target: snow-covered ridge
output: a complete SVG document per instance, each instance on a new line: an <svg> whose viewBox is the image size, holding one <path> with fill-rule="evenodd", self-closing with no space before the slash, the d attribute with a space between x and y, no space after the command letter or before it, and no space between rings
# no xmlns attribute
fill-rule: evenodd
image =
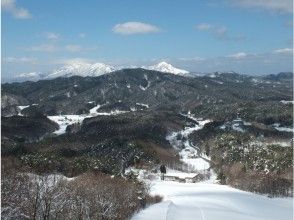
<svg viewBox="0 0 294 220"><path fill-rule="evenodd" d="M181 69L175 67L168 63L165 62L161 62L157 64L152 66L147 67L143 67L141 68L152 70L154 70L167 73L172 73L178 75L184 75L189 73L188 71Z"/></svg>
<svg viewBox="0 0 294 220"><path fill-rule="evenodd" d="M93 64L81 62L74 62L72 63L64 66L60 68L53 71L48 75L45 78L67 77L76 76L83 76L83 77L87 76L91 76L91 77L103 75L103 74L115 71L116 69L113 67L109 65L102 63L95 63Z"/></svg>
<svg viewBox="0 0 294 220"><path fill-rule="evenodd" d="M35 72L25 73L20 74L15 78L19 79L30 80L50 79L60 77L82 76L83 77L89 76L92 77L100 76L104 74L123 69L126 67L114 67L110 65L98 62L96 63L91 63L83 61L78 60L74 60L59 68L53 70L46 74L43 74ZM160 62L160 63L146 67L144 66L141 68L149 70L154 70L166 73L170 73L178 75L184 75L189 73L188 71L181 69L177 68L170 64L165 62ZM130 68L137 68L139 67L133 66Z"/></svg>

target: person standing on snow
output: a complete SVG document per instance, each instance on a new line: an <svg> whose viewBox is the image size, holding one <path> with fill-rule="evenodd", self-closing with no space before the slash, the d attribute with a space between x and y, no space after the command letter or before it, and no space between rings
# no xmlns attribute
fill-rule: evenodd
<svg viewBox="0 0 294 220"><path fill-rule="evenodd" d="M166 174L166 166L165 165L161 165L160 168L161 176L161 180L164 180L164 174Z"/></svg>

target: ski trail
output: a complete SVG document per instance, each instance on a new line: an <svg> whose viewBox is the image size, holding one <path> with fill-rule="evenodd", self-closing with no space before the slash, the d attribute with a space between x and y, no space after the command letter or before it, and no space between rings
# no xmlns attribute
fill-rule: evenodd
<svg viewBox="0 0 294 220"><path fill-rule="evenodd" d="M167 208L166 216L166 220L176 220L180 219L191 220L197 219L202 220L206 220L206 218L203 210L200 206L193 204L186 206L188 205L183 205L182 203L177 200L179 199L175 197L174 200L173 198ZM184 196L185 200L189 201L190 200L189 196ZM195 210L196 207L199 211Z"/></svg>
<svg viewBox="0 0 294 220"><path fill-rule="evenodd" d="M202 219L202 220L206 220L205 215L203 210L200 206L196 206L200 211Z"/></svg>
<svg viewBox="0 0 294 220"><path fill-rule="evenodd" d="M174 216L175 212L174 214L176 208L174 203L171 201L167 208L166 216L166 220L172 220Z"/></svg>
<svg viewBox="0 0 294 220"><path fill-rule="evenodd" d="M213 171L210 171L211 176L208 180L196 183L184 183L172 181L162 181L154 180L151 190L151 195L160 195L164 197L163 202L153 205L133 216L132 220L208 220L271 220L283 219L284 220L292 220L293 212L293 198L281 198L271 199L265 196L258 195L251 193L238 190L228 186L215 184L216 176ZM213 162L208 158L201 154L200 150L189 141L188 137L192 132L196 132L209 122L208 120L194 120L199 123L191 127L187 127L180 131L174 132L167 136L167 139L174 148L178 150L182 161L188 165L192 165L198 172L209 171L210 166L213 166ZM181 176L181 177L193 175L195 170L187 173L174 170L168 170L167 174L174 176ZM176 138L179 134L183 139Z"/></svg>
<svg viewBox="0 0 294 220"><path fill-rule="evenodd" d="M151 190L151 195L160 195L164 197L164 201L158 204L152 205L133 216L132 220L193 220L197 219L202 220L226 220L230 219L235 220L275 220L279 219L288 220L292 220L293 212L293 198L274 198L274 199L235 189L231 187L222 185L201 183L179 183L168 181L156 181Z"/></svg>

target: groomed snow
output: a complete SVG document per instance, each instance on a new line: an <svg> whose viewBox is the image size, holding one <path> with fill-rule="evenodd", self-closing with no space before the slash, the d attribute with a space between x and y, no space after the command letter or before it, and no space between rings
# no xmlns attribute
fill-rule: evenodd
<svg viewBox="0 0 294 220"><path fill-rule="evenodd" d="M148 220L152 219L161 220L244 220L291 220L293 215L292 204L293 206L292 198L278 198L274 199L235 189L224 185L201 183L182 183L167 181L154 181L151 190L151 195L160 195L164 197L164 201L151 206L146 209L141 211L133 216L132 220Z"/></svg>
<svg viewBox="0 0 294 220"><path fill-rule="evenodd" d="M210 158L198 155L197 148L188 141L177 140L177 135L179 134L187 138L189 134L202 128L209 121L204 121L196 120L192 115L188 114L189 118L200 123L191 128L186 128L181 131L173 133L167 137L171 144L177 149L183 147L179 154L183 162L190 166L193 165L198 171L202 171L210 172L211 176L210 179L203 182L193 183L182 183L174 181L159 181L159 175L148 179L143 179L143 171L140 171L140 179L151 184L150 195L159 195L163 197L163 201L157 204L152 205L134 215L131 220L210 220L291 220L293 216L293 198L269 198L264 196L242 191L225 185L219 185L216 181L216 176L212 170L208 171ZM167 175L183 178L192 177L197 173L189 172L183 172L175 170L167 169Z"/></svg>
<svg viewBox="0 0 294 220"><path fill-rule="evenodd" d="M59 115L57 116L47 116L50 120L55 122L59 125L59 129L53 132L54 134L59 135L64 134L66 131L67 126L76 123L82 123L82 121L88 116L82 115Z"/></svg>
<svg viewBox="0 0 294 220"><path fill-rule="evenodd" d="M66 131L67 126L70 125L77 123L79 123L81 124L85 118L89 118L99 116L105 116L122 114L128 112L126 111L122 111L116 110L109 112L97 112L97 110L102 106L100 105L99 104L91 109L90 110L90 114L76 115L61 115L51 116L47 116L50 120L55 122L59 125L59 129L53 132L54 134L59 135L64 134Z"/></svg>

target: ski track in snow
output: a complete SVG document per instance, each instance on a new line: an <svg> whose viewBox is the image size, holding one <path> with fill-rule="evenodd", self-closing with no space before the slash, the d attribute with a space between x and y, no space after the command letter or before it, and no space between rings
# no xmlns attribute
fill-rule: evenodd
<svg viewBox="0 0 294 220"><path fill-rule="evenodd" d="M215 174L209 180L196 183L182 183L171 181L160 181L158 177L156 180L151 181L151 195L159 195L163 196L163 201L159 203L152 205L145 209L140 211L133 216L131 220L209 220L275 220L279 219L284 220L291 220L293 215L293 198L272 198L243 191L224 185L215 184ZM177 132L170 134L167 138L174 147L180 151L179 153L184 163L195 165L198 171L202 169L208 169L209 163L205 160L201 158L195 158L198 152L196 147L191 145L190 141L181 141L176 139L178 133L187 138L193 131L201 129L209 121L198 121L199 124L191 128L186 128L182 131ZM168 169L166 175L180 176L178 177L193 176L193 173L186 173ZM191 116L187 115L190 119L197 120ZM207 164L202 167L203 161Z"/></svg>
<svg viewBox="0 0 294 220"><path fill-rule="evenodd" d="M271 198L235 189L228 186L215 184L199 183L182 183L167 181L154 181L151 190L151 195L161 195L164 197L164 201L154 205L152 205L146 209L141 211L133 216L132 220L147 220L151 219L162 220L194 220L198 219L209 220L275 220L279 219L288 220L292 219L293 212L292 207L293 203L292 198Z"/></svg>

